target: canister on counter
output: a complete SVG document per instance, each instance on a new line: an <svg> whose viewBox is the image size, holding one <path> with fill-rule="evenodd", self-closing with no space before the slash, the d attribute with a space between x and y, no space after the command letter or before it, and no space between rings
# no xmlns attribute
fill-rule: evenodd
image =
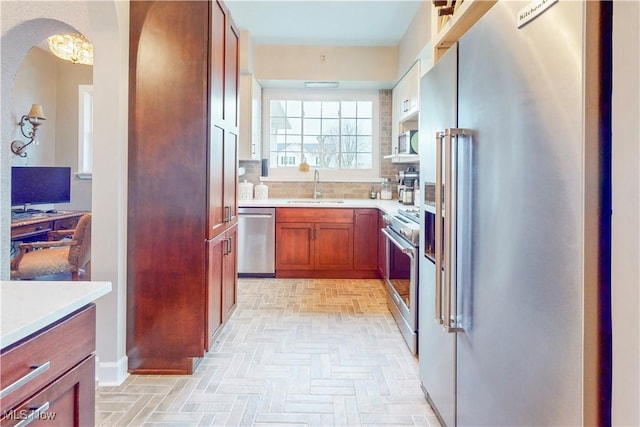
<svg viewBox="0 0 640 427"><path fill-rule="evenodd" d="M391 200L392 198L392 185L390 180L388 179L383 179L382 184L381 182L380 198L383 200Z"/></svg>
<svg viewBox="0 0 640 427"><path fill-rule="evenodd" d="M254 187L253 183L249 182L246 180L242 181L244 182L239 183L238 190L238 198L241 200L249 200L253 199L253 187Z"/></svg>
<svg viewBox="0 0 640 427"><path fill-rule="evenodd" d="M264 200L268 199L268 188L265 184L261 182L261 183L255 186L255 199L258 200Z"/></svg>

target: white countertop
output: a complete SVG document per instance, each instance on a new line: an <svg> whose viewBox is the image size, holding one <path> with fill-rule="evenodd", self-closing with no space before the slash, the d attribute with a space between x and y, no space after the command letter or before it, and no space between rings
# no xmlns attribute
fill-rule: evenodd
<svg viewBox="0 0 640 427"><path fill-rule="evenodd" d="M238 200L238 207L302 207L306 208L310 207L319 208L377 208L389 213L394 213L401 209L412 209L417 207L413 205L405 205L395 200L365 199L352 199L348 198L342 199L329 199L293 198L271 198L263 200Z"/></svg>
<svg viewBox="0 0 640 427"><path fill-rule="evenodd" d="M99 281L0 281L0 301L1 307L0 322L0 348L4 348L45 327L110 292L112 288L111 282Z"/></svg>

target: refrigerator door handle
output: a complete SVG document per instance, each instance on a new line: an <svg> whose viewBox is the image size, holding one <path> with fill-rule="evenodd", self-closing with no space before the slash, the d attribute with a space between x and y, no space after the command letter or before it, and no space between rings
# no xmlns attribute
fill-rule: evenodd
<svg viewBox="0 0 640 427"><path fill-rule="evenodd" d="M435 323L442 325L444 324L442 313L443 259L443 223L444 219L443 215L442 196L443 192L442 171L442 149L443 139L445 132L436 132L435 136L436 148L436 171L435 194L435 264L436 268L435 287Z"/></svg>
<svg viewBox="0 0 640 427"><path fill-rule="evenodd" d="M458 143L459 137L469 135L468 131L464 129L450 128L444 132L444 161L445 183L444 192L446 212L444 220L444 246L446 251L444 255L444 275L445 279L444 290L444 329L449 333L465 332L463 328L459 326L457 310L457 269L458 217Z"/></svg>

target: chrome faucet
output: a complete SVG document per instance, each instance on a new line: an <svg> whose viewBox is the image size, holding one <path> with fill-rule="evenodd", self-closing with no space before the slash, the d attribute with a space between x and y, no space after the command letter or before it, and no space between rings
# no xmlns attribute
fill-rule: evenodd
<svg viewBox="0 0 640 427"><path fill-rule="evenodd" d="M321 193L317 188L319 180L319 171L316 169L314 173L313 193L313 199L316 199L320 197L321 195Z"/></svg>

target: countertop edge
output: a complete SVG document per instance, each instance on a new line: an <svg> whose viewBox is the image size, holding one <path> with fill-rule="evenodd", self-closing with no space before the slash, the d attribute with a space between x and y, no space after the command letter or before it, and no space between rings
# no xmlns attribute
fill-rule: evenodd
<svg viewBox="0 0 640 427"><path fill-rule="evenodd" d="M293 208L373 208L380 209L387 213L394 213L401 209L418 209L417 205L406 205L395 200L365 199L339 199L339 202L332 199L318 199L319 202L312 199L307 200L298 198L272 198L260 200L253 199L249 200L238 200L238 207L243 208L258 207Z"/></svg>
<svg viewBox="0 0 640 427"><path fill-rule="evenodd" d="M21 281L1 281L0 286L0 297L2 301L0 348L3 349L40 330L107 294L112 291L112 283L107 281L73 282L33 281L29 282ZM47 288L57 288L55 292L44 293ZM42 298L33 299L34 296Z"/></svg>

